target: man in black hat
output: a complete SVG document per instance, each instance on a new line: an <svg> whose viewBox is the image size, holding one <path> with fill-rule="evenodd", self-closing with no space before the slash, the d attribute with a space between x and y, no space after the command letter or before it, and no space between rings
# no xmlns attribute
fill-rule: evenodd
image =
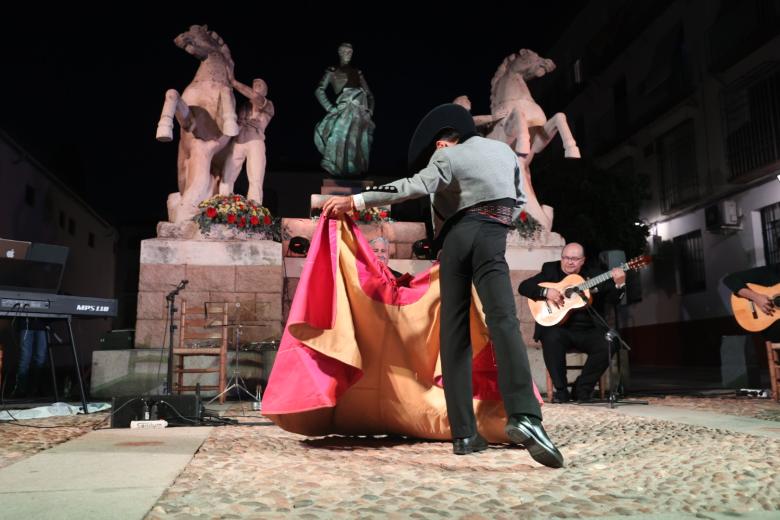
<svg viewBox="0 0 780 520"><path fill-rule="evenodd" d="M409 168L417 172L414 176L369 189L358 195L333 197L323 205L323 215L337 216L352 210L394 203L425 196L431 197L435 233L443 243L440 258L441 316L441 354L443 383L455 454L469 454L487 449L487 441L478 433L473 406L472 373L469 313L472 283L476 287L495 349L498 368L498 382L508 419L505 431L511 441L523 445L537 462L552 467L563 467L563 457L547 435L541 423L541 409L535 397L526 348L520 334L508 266L505 257L507 231L525 201L522 177L515 153L504 143L477 136L471 115L461 105L447 104L435 108L420 122L410 143Z"/></svg>

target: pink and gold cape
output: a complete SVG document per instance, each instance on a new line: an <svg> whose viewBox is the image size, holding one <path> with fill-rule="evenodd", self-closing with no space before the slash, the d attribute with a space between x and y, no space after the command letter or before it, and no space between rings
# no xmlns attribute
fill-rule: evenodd
<svg viewBox="0 0 780 520"><path fill-rule="evenodd" d="M348 217L343 219L321 219L316 229L291 307L287 323L262 402L263 414L285 430L309 436L333 435L394 434L426 439L442 440L451 438L441 378L439 351L440 301L438 264L412 277L395 278L385 264L377 260L371 248L355 224ZM508 442L503 430L506 418L498 387L493 350L477 295L474 290L470 315L473 358L473 396L479 431L491 442ZM541 397L534 385L535 395L541 404Z"/></svg>

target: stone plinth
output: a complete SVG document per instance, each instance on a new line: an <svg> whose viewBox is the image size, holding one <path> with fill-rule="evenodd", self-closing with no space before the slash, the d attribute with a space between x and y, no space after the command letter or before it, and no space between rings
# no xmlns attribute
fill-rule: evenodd
<svg viewBox="0 0 780 520"><path fill-rule="evenodd" d="M321 194L328 195L349 195L363 192L367 188L374 185L373 181L369 180L334 179L331 178L327 178L322 181Z"/></svg>
<svg viewBox="0 0 780 520"><path fill-rule="evenodd" d="M321 208L327 200L333 196L340 195L350 195L350 193L343 193L336 191L332 192L330 191L326 191L326 187L323 187L323 194L312 194L310 200L310 217L318 217L321 213ZM377 206L375 210L386 212L387 216L391 216L391 206ZM360 190L354 193L359 193L364 190Z"/></svg>
<svg viewBox="0 0 780 520"><path fill-rule="evenodd" d="M205 302L231 302L230 322L243 324L242 342L254 342L282 338L282 291L283 281L281 243L263 240L196 240L156 238L142 241L141 250L137 315L135 342L136 348L158 348L167 346L166 295L182 280L189 280L186 288L180 292L177 303L184 299L190 309L201 309Z"/></svg>
<svg viewBox="0 0 780 520"><path fill-rule="evenodd" d="M390 244L390 258L401 259L413 259L412 248L413 243L425 237L425 224L420 222L385 222L381 223L358 224L358 227L365 238L369 241L379 236L385 237ZM289 242L292 237L303 237L310 241L317 226L317 221L310 219L304 219L282 218L282 236L284 237L282 245L282 255L286 258L295 254L288 251Z"/></svg>
<svg viewBox="0 0 780 520"><path fill-rule="evenodd" d="M417 260L413 258L412 249L412 244L418 240L425 238L425 223L411 222L383 222L385 223L358 224L358 228L368 241L381 235L388 240L389 244L390 267L401 272L409 272L413 274L422 271L430 265L430 261ZM282 253L284 257L284 311L283 315L285 322L297 286L304 261L303 257L288 251L289 242L292 237L303 237L310 241L318 223L311 219L301 219L283 218L282 223L282 235L284 239L282 245Z"/></svg>

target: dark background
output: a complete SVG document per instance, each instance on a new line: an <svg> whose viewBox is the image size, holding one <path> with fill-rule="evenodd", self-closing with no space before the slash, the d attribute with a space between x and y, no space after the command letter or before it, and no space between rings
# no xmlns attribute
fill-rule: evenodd
<svg viewBox="0 0 780 520"><path fill-rule="evenodd" d="M580 2L551 2L541 5L517 2L504 4L482 4L455 12L450 7L424 12L412 5L395 4L391 10L380 6L377 14L358 16L378 6L335 4L330 10L313 3L301 3L287 10L219 4L209 10L180 5L177 13L142 7L121 9L111 16L101 7L88 11L39 9L7 18L0 36L5 52L0 109L0 127L84 198L112 224L119 226L164 220L166 195L176 190L176 143L158 143L154 136L166 89L184 90L198 67L197 60L174 45L173 38L193 24L205 24L219 33L231 49L238 81L251 85L252 77L265 78L277 113L267 129L268 172L319 172L319 155L313 143L313 128L325 113L313 93L326 67L338 64L337 47L344 40L354 45L353 64L362 70L376 99L376 129L368 177L404 177L407 142L418 121L430 108L465 93L472 99L474 114L489 113L490 80L504 57L526 46L542 54L582 6ZM544 88L545 77L531 84L532 91ZM237 103L244 98L236 92Z"/></svg>

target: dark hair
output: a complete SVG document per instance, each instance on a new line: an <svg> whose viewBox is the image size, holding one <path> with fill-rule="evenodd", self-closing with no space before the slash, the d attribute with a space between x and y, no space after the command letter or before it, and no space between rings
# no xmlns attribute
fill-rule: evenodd
<svg viewBox="0 0 780 520"><path fill-rule="evenodd" d="M438 132L434 140L434 142L441 140L452 142L459 142L461 137L461 133L452 128L445 128Z"/></svg>

